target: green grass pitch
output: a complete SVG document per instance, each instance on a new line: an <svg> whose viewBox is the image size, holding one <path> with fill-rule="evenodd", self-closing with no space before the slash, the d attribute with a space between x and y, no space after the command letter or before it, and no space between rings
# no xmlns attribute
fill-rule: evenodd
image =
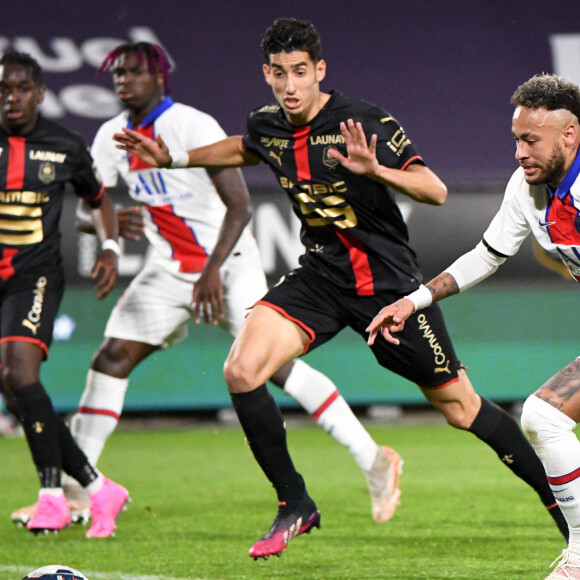
<svg viewBox="0 0 580 580"><path fill-rule="evenodd" d="M402 482L402 503L391 522L379 525L370 518L370 503L364 478L349 453L317 427L288 427L288 440L297 468L303 474L322 515L321 529L294 539L280 559L254 561L246 555L251 544L268 530L276 510L275 494L254 461L239 428L224 427L150 431L119 431L111 438L100 463L103 472L128 487L133 500L119 518L115 538L86 540L82 526L70 527L56 536L36 537L10 523L9 512L36 499L37 481L26 444L23 439L0 439L0 579L19 580L29 570L52 563L67 564L84 572L92 580L224 580L296 578L328 580L394 579L530 580L546 578L550 564L565 546L563 540L535 493L503 466L492 451L471 435L438 423L368 428L378 442L396 447L405 460Z"/></svg>

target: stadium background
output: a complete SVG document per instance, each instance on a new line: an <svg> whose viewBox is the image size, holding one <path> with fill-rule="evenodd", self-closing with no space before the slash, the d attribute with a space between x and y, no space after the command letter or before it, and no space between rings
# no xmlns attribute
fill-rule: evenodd
<svg viewBox="0 0 580 580"><path fill-rule="evenodd" d="M401 201L416 252L428 278L476 243L501 202L502 189L515 167L509 98L516 86L538 72L556 72L580 83L580 29L577 4L571 1L490 2L486 0L426 2L361 1L355 4L341 0L330 3L296 0L291 2L215 0L210 2L175 0L171 2L105 0L89 3L41 0L34 3L4 0L0 28L0 53L10 46L33 54L43 66L48 92L43 112L80 132L89 143L99 125L120 110L107 75L97 80L94 73L105 54L122 41L146 40L160 43L173 60L172 96L214 115L229 134L242 134L248 110L273 99L262 78L259 40L264 29L277 16L292 16L311 19L321 33L328 73L322 89L333 89L380 104L397 116L429 165L447 182L451 194L445 206L437 208ZM494 278L468 294L442 304L456 347L478 391L497 401L518 401L576 355L573 284L552 269L530 242ZM55 331L56 340L42 374L57 407L64 411L75 409L91 357L102 338L103 328L114 299L143 263L145 244L124 244L119 291L99 304L93 297L88 274L96 253L95 238L74 233L75 197L70 194L63 215L63 240L68 288ZM177 347L155 355L135 371L125 409L130 411L214 409L230 405L220 370L231 340L221 331L190 326L190 337ZM415 386L381 371L360 339L346 330L330 345L308 355L308 361L334 379L347 399L355 405L420 403L423 399ZM244 171L256 205L252 226L259 243L270 283L293 266L300 250L297 223L267 169L258 166ZM282 405L293 405L290 399L275 392ZM121 188L115 199L126 204Z"/></svg>

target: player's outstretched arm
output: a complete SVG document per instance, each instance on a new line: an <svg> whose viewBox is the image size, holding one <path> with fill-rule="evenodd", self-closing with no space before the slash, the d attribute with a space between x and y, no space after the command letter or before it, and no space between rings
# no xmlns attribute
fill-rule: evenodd
<svg viewBox="0 0 580 580"><path fill-rule="evenodd" d="M356 174L364 175L371 179L385 184L417 201L434 205L441 205L447 198L447 188L435 173L425 166L418 164L411 164L404 170L395 169L381 165L378 161L376 154L377 136L373 135L368 143L362 124L349 119L346 123L340 123L341 132L344 138L347 149L347 156L343 155L337 149L330 149L329 154L336 159L346 168Z"/></svg>
<svg viewBox="0 0 580 580"><path fill-rule="evenodd" d="M232 136L207 146L185 151L170 151L160 135L154 140L128 128L123 128L123 132L114 134L113 138L117 143L118 148L138 157L148 164L155 167L175 169L189 167L204 167L208 168L231 167L240 167L257 164L260 160L241 147L241 136Z"/></svg>

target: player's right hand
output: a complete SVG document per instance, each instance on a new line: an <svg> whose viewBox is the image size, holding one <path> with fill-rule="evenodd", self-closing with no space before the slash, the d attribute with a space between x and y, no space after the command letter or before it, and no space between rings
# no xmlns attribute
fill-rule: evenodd
<svg viewBox="0 0 580 580"><path fill-rule="evenodd" d="M116 147L136 156L149 165L161 168L168 168L171 164L171 158L168 147L164 142L160 135L157 135L155 141L144 135L128 128L123 128L121 133L114 133L113 138L117 143Z"/></svg>
<svg viewBox="0 0 580 580"><path fill-rule="evenodd" d="M219 268L217 268L206 265L199 279L194 285L192 297L192 305L194 309L194 320L198 325L201 321L202 316L206 325L218 325L220 320L225 317L225 308L223 288Z"/></svg>
<svg viewBox="0 0 580 580"><path fill-rule="evenodd" d="M128 207L122 207L117 210L118 227L119 235L123 238L134 241L139 241L145 230L141 206L132 206Z"/></svg>

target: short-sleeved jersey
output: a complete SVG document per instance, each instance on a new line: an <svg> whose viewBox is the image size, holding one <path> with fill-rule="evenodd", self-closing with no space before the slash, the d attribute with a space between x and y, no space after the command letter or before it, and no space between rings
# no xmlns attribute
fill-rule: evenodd
<svg viewBox="0 0 580 580"><path fill-rule="evenodd" d="M98 205L102 193L100 185L95 176L92 161L86 145L80 136L59 124L39 116L38 121L32 132L25 136L11 136L0 126L0 283L8 279L16 272L33 269L39 266L62 266L59 225L66 185L71 184L76 194L86 199L92 205Z"/></svg>
<svg viewBox="0 0 580 580"><path fill-rule="evenodd" d="M125 111L102 125L95 137L91 151L99 174L105 187L116 187L119 176L126 182L130 197L146 208L144 220L146 235L154 250L166 259L162 262L170 272L188 280L188 275L202 270L217 241L226 209L206 170L202 168L164 169L153 168L134 156L129 156L123 151L116 148L113 136L125 127L131 127L128 112ZM187 150L207 145L226 138L225 133L213 117L189 106L174 102L167 97L141 124L136 130L154 139L160 134L170 150ZM234 251L253 245L252 251L258 251L254 241L246 227Z"/></svg>
<svg viewBox="0 0 580 580"><path fill-rule="evenodd" d="M292 126L277 103L252 111L247 122L247 132L243 138L243 146L270 166L291 201L295 213L301 222L301 240L307 251L299 260L302 267L311 269L345 291L358 295L371 295L380 290L407 292L417 287L421 278L415 255L409 244L408 231L391 190L387 186L350 172L328 154L331 147L347 154L339 123L350 119L361 122L368 139L377 133L377 158L382 165L402 170L412 163L423 163L398 121L385 110L367 102L348 98L336 91L332 91L329 100L315 118L305 126Z"/></svg>
<svg viewBox="0 0 580 580"><path fill-rule="evenodd" d="M522 168L516 170L508 183L501 206L484 234L483 239L495 252L505 256L513 256L519 249L525 238L532 232L540 246L553 255L557 255L568 268L575 279L580 282L580 155L578 155L573 165L556 191L545 185L529 185L525 180L525 175Z"/></svg>

